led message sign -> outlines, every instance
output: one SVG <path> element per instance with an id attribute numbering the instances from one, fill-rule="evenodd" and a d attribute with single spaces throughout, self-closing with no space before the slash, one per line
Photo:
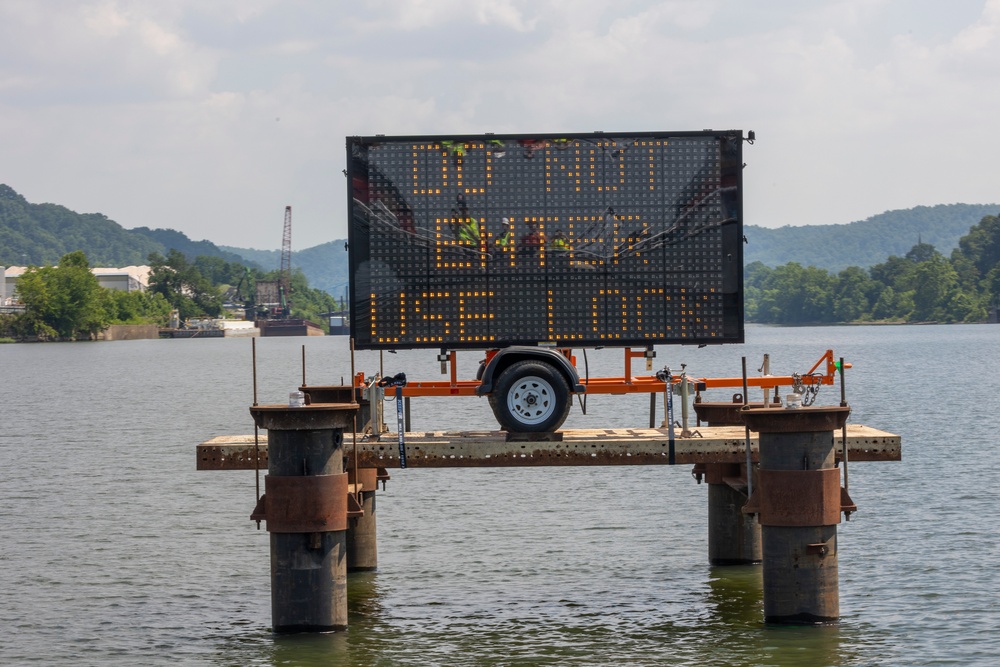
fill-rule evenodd
<path id="1" fill-rule="evenodd" d="M 349 257 L 351 276 L 351 333 L 358 349 L 481 348 L 540 344 L 577 347 L 743 342 L 742 291 L 742 131 L 519 136 L 353 137 L 347 140 L 349 196 Z"/>

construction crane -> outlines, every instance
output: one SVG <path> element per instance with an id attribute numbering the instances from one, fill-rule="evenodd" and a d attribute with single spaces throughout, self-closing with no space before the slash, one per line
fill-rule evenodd
<path id="1" fill-rule="evenodd" d="M 290 287 L 291 271 L 291 206 L 286 206 L 279 274 L 277 280 L 259 280 L 255 281 L 256 289 L 256 312 L 258 319 L 288 319 L 291 312 Z"/>
<path id="2" fill-rule="evenodd" d="M 292 209 L 289 204 L 285 208 L 279 282 L 280 304 L 283 318 L 289 317 L 291 310 L 291 305 L 289 297 L 290 291 L 291 265 L 291 237 Z"/>

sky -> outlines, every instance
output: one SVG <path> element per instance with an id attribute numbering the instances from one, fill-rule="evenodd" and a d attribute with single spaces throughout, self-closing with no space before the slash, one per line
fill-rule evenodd
<path id="1" fill-rule="evenodd" d="M 345 140 L 346 136 L 476 133 L 634 132 L 715 129 L 754 130 L 757 142 L 744 148 L 744 223 L 765 226 L 850 223 L 893 209 L 952 203 L 986 204 L 1000 202 L 1000 0 L 668 0 L 167 0 L 0 0 L 0 179 L 33 203 L 54 202 L 81 213 L 101 213 L 125 227 L 171 228 L 220 245 L 272 249 L 281 247 L 285 205 L 293 206 L 292 248 L 300 250 L 346 236 Z"/>

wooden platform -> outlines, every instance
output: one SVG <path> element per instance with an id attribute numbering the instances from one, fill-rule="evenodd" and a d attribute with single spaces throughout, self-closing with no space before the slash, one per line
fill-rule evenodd
<path id="1" fill-rule="evenodd" d="M 513 437 L 502 431 L 416 432 L 403 434 L 408 468 L 573 466 L 594 465 L 664 465 L 706 463 L 741 463 L 746 461 L 745 427 L 702 427 L 696 429 L 700 437 L 676 438 L 671 448 L 667 429 L 564 430 L 554 434 L 555 439 L 532 440 Z M 215 437 L 197 446 L 197 469 L 202 470 L 253 470 L 258 460 L 253 435 Z M 901 460 L 901 437 L 866 426 L 848 424 L 847 431 L 849 458 L 851 462 Z M 388 432 L 378 440 L 366 440 L 345 433 L 344 459 L 353 463 L 356 438 L 358 466 L 366 468 L 399 468 L 399 450 L 396 432 Z M 259 467 L 267 469 L 266 431 L 259 436 Z M 757 461 L 757 434 L 751 434 L 751 456 Z M 838 456 L 842 448 L 841 433 L 835 432 Z"/>

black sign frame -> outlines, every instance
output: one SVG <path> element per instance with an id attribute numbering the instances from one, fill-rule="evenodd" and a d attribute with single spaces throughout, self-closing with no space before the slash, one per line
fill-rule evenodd
<path id="1" fill-rule="evenodd" d="M 570 347 L 623 347 L 671 344 L 743 343 L 743 235 L 742 130 L 690 132 L 667 132 L 347 137 L 347 158 L 351 332 L 356 349 L 485 349 L 519 345 Z"/>

